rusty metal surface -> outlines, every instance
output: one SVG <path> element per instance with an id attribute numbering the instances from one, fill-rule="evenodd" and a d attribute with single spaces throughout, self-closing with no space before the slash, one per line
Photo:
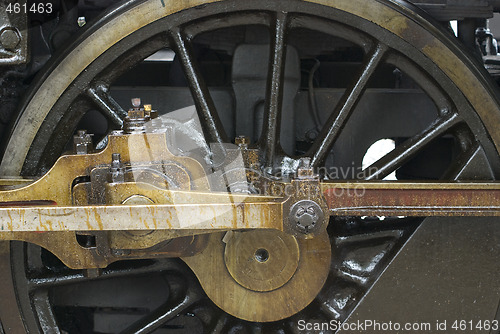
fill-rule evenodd
<path id="1" fill-rule="evenodd" d="M 282 229 L 281 212 L 281 202 L 262 202 L 248 203 L 235 201 L 230 195 L 225 203 L 201 203 L 203 202 L 146 205 L 96 206 L 72 206 L 68 207 L 60 206 L 30 207 L 0 208 L 0 231 L 86 231 L 160 229 L 191 230 L 213 230 L 248 229 L 261 228 Z"/>
<path id="2" fill-rule="evenodd" d="M 430 182 L 411 183 L 405 182 L 322 182 L 313 179 L 303 180 L 298 179 L 290 183 L 273 184 L 285 195 L 286 190 L 295 189 L 285 198 L 265 196 L 193 191 L 176 191 L 161 189 L 149 184 L 128 182 L 117 184 L 108 184 L 110 193 L 107 197 L 113 203 L 122 203 L 135 195 L 134 201 L 152 201 L 148 205 L 40 206 L 0 207 L 1 228 L 0 239 L 28 241 L 47 248 L 72 268 L 104 267 L 117 259 L 163 256 L 186 256 L 186 252 L 159 251 L 155 248 L 163 242 L 183 237 L 234 230 L 272 229 L 298 235 L 289 216 L 292 204 L 297 203 L 306 198 L 321 202 L 323 193 L 329 208 L 329 215 L 388 216 L 465 216 L 500 215 L 500 184 L 495 182 L 484 183 Z M 77 242 L 75 233 L 97 237 L 97 247 L 86 248 Z M 188 253 L 192 255 L 204 249 L 200 243 L 197 247 L 188 249 Z M 325 222 L 319 230 L 309 235 L 317 237 L 329 221 L 326 214 Z"/>
<path id="3" fill-rule="evenodd" d="M 209 192 L 164 190 L 146 183 L 134 183 L 106 184 L 108 202 L 118 204 L 124 203 L 129 205 L 43 206 L 29 206 L 30 202 L 25 202 L 26 206 L 15 206 L 16 202 L 7 202 L 5 207 L 0 205 L 1 231 L 80 231 L 145 230 L 189 230 L 195 235 L 197 230 L 218 230 L 263 228 L 282 230 L 287 226 L 292 229 L 287 232 L 293 233 L 294 229 L 287 215 L 292 205 L 305 198 L 312 199 L 321 204 L 322 200 L 319 181 L 307 180 L 295 180 L 290 184 L 281 184 L 285 189 L 280 193 L 285 195 L 285 190 L 296 190 L 284 198 L 255 195 L 243 195 Z M 488 183 L 438 183 L 434 182 L 420 183 L 388 182 L 341 182 L 333 183 L 323 182 L 321 188 L 329 207 L 330 215 L 340 216 L 345 215 L 370 216 L 378 215 L 395 216 L 495 216 L 500 215 L 500 184 L 492 182 Z M 9 193 L 12 200 L 23 200 L 27 197 L 16 198 L 13 193 L 24 193 L 21 189 Z M 322 230 L 327 225 L 327 220 L 318 228 Z"/>
<path id="4" fill-rule="evenodd" d="M 352 183 L 324 183 L 322 187 L 332 215 L 340 216 L 344 215 L 363 216 L 500 216 L 500 183 L 461 183 L 451 182 L 447 183 L 429 182 L 419 183 L 397 182 L 356 182 Z"/>

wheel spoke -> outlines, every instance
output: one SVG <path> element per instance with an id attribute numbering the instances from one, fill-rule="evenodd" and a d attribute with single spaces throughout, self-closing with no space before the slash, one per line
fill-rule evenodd
<path id="1" fill-rule="evenodd" d="M 32 300 L 35 309 L 37 313 L 44 321 L 40 323 L 43 332 L 46 333 L 60 334 L 61 333 L 55 319 L 52 308 L 49 301 L 48 292 L 45 290 L 39 290 L 33 295 Z"/>
<path id="2" fill-rule="evenodd" d="M 218 151 L 223 149 L 223 143 L 228 142 L 227 136 L 218 115 L 213 101 L 205 81 L 204 81 L 193 53 L 192 46 L 190 42 L 180 29 L 175 29 L 170 32 L 170 38 L 173 43 L 173 48 L 179 58 L 190 87 L 200 120 L 206 137 L 210 144 L 215 144 Z M 216 157 L 218 152 L 212 152 Z"/>
<path id="3" fill-rule="evenodd" d="M 287 14 L 279 11 L 272 27 L 272 35 L 269 58 L 270 64 L 268 71 L 268 77 L 266 94 L 264 122 L 261 134 L 262 159 L 265 167 L 272 167 L 275 159 L 275 155 L 280 146 L 280 132 L 282 104 L 284 84 L 284 77 L 286 54 Z"/>
<path id="4" fill-rule="evenodd" d="M 103 84 L 100 84 L 93 87 L 89 87 L 86 91 L 87 95 L 95 104 L 99 109 L 102 114 L 117 127 L 121 127 L 123 124 L 123 119 L 127 116 L 127 112 L 110 96 L 109 92 L 108 87 Z"/>
<path id="5" fill-rule="evenodd" d="M 459 117 L 456 113 L 452 113 L 433 122 L 428 128 L 417 135 L 409 139 L 397 147 L 392 151 L 365 169 L 361 178 L 365 180 L 369 180 L 382 179 L 396 170 L 413 157 L 430 143 L 441 136 L 460 121 Z"/>
<path id="6" fill-rule="evenodd" d="M 141 334 L 150 333 L 162 326 L 167 322 L 180 314 L 196 303 L 200 299 L 199 294 L 194 292 L 193 290 L 189 290 L 188 292 L 181 301 L 172 306 L 171 303 L 167 303 L 137 321 L 120 333 L 123 334 Z"/>
<path id="7" fill-rule="evenodd" d="M 338 103 L 330 117 L 309 152 L 309 156 L 312 157 L 311 162 L 312 166 L 316 167 L 322 164 L 331 150 L 341 131 L 361 98 L 369 80 L 381 62 L 388 48 L 382 44 L 377 44 L 369 55 L 362 67 L 361 72 L 352 86 L 347 89 Z"/>
<path id="8" fill-rule="evenodd" d="M 481 147 L 476 143 L 468 149 L 460 154 L 453 165 L 447 170 L 442 178 L 444 180 L 451 180 L 458 181 L 462 176 L 462 174 L 467 168 L 478 156 L 481 152 Z"/>
<path id="9" fill-rule="evenodd" d="M 95 278 L 85 274 L 84 270 L 69 270 L 66 272 L 54 274 L 47 274 L 31 275 L 28 279 L 30 290 L 36 290 L 49 287 L 53 287 L 63 285 L 80 283 L 96 279 Z M 135 275 L 142 275 L 176 268 L 176 264 L 170 260 L 163 260 L 161 261 L 156 261 L 152 264 L 141 267 L 118 269 L 103 269 L 98 279 L 107 279 Z"/>
<path id="10" fill-rule="evenodd" d="M 228 318 L 227 314 L 222 314 L 215 322 L 211 328 L 207 330 L 207 333 L 214 334 L 222 333 L 223 330 L 228 320 Z"/>

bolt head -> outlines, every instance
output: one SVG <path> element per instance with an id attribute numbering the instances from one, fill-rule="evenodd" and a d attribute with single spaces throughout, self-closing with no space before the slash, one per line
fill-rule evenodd
<path id="1" fill-rule="evenodd" d="M 151 118 L 152 106 L 151 104 L 145 104 L 144 107 L 144 116 L 147 117 Z"/>
<path id="2" fill-rule="evenodd" d="M 146 122 L 150 120 L 149 114 L 147 117 L 145 110 L 137 107 L 128 110 L 128 115 L 125 119 L 123 125 L 123 131 L 128 134 L 137 133 L 144 133 L 146 130 L 145 126 Z"/>
<path id="3" fill-rule="evenodd" d="M 7 50 L 14 51 L 19 44 L 21 40 L 21 37 L 19 33 L 16 28 L 10 27 L 6 27 L 0 31 L 0 42 L 3 47 Z"/>
<path id="4" fill-rule="evenodd" d="M 321 206 L 314 201 L 310 200 L 301 200 L 292 205 L 289 216 L 290 222 L 296 229 L 303 233 L 310 233 L 322 220 L 324 216 Z"/>
<path id="5" fill-rule="evenodd" d="M 118 153 L 112 153 L 112 160 L 110 170 L 110 178 L 112 183 L 118 183 L 125 182 L 125 169 L 121 162 L 121 155 Z"/>
<path id="6" fill-rule="evenodd" d="M 312 168 L 299 168 L 297 171 L 297 178 L 300 179 L 309 179 L 314 178 L 314 172 Z"/>
<path id="7" fill-rule="evenodd" d="M 241 147 L 247 147 L 250 143 L 250 138 L 247 136 L 239 136 L 235 138 L 235 144 Z"/>
<path id="8" fill-rule="evenodd" d="M 121 155 L 118 153 L 112 153 L 112 167 L 121 167 Z"/>
<path id="9" fill-rule="evenodd" d="M 299 161 L 297 172 L 297 178 L 300 179 L 310 179 L 315 178 L 314 170 L 311 166 L 311 162 L 310 158 L 306 157 L 307 158 L 301 158 Z"/>
<path id="10" fill-rule="evenodd" d="M 90 153 L 93 149 L 91 134 L 88 134 L 86 130 L 78 130 L 76 135 L 73 138 L 73 144 L 74 150 L 76 154 L 86 154 Z"/>

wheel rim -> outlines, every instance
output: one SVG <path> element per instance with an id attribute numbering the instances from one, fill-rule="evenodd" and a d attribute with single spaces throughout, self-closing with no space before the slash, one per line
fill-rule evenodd
<path id="1" fill-rule="evenodd" d="M 130 33 L 142 27 L 147 28 L 148 34 L 143 30 L 141 40 L 169 29 L 171 30 L 170 36 L 163 35 L 149 41 L 150 46 L 139 51 L 134 49 L 137 56 L 127 57 L 128 62 L 136 62 L 164 46 L 167 38 L 173 39 L 178 52 L 184 53 L 185 70 L 192 86 L 192 92 L 197 108 L 201 111 L 200 118 L 204 121 L 213 123 L 213 128 L 218 127 L 218 133 L 213 135 L 215 141 L 224 139 L 224 131 L 220 125 L 214 106 L 204 82 L 192 67 L 193 61 L 189 43 L 177 27 L 182 26 L 186 20 L 191 21 L 192 17 L 186 18 L 182 13 L 175 17 L 176 6 L 167 9 L 154 2 L 145 1 L 128 3 L 102 19 L 102 29 L 112 27 L 113 32 L 124 26 L 115 27 L 122 11 L 129 15 L 135 15 L 139 12 L 155 14 L 146 20 L 131 20 L 124 23 L 128 28 L 119 32 L 119 36 L 109 36 L 104 40 L 99 40 L 99 45 L 91 46 L 94 35 L 103 31 L 96 29 L 89 30 L 84 34 L 83 41 L 76 41 L 80 48 L 73 46 L 69 48 L 71 52 L 55 59 L 54 63 L 59 62 L 57 66 L 50 66 L 49 76 L 43 75 L 29 94 L 21 109 L 23 112 L 18 115 L 5 148 L 4 156 L 0 168 L 0 174 L 8 175 L 30 174 L 48 169 L 63 150 L 61 140 L 44 138 L 41 133 L 62 133 L 56 139 L 66 138 L 76 125 L 68 120 L 60 120 L 61 115 L 71 107 L 71 102 L 79 101 L 82 95 L 89 94 L 94 102 L 98 100 L 105 101 L 101 105 L 111 122 L 119 122 L 118 118 L 123 117 L 124 113 L 110 98 L 106 88 L 120 71 L 110 71 L 99 77 L 104 68 L 92 67 L 92 61 L 100 56 L 99 63 L 105 65 L 116 59 L 116 51 L 107 54 L 108 58 L 103 60 L 106 55 L 105 50 L 111 45 L 116 45 L 122 54 L 138 43 L 137 39 L 130 39 Z M 466 123 L 473 123 L 478 131 L 473 131 L 477 135 L 485 133 L 484 126 L 495 144 L 500 142 L 497 137 L 496 130 L 492 124 L 498 124 L 500 117 L 496 112 L 498 105 L 495 89 L 486 77 L 485 70 L 481 71 L 470 59 L 464 56 L 447 35 L 438 30 L 428 22 L 411 12 L 413 21 L 403 18 L 404 24 L 414 30 L 421 32 L 405 37 L 401 22 L 390 21 L 390 17 L 401 17 L 400 11 L 410 11 L 398 2 L 370 3 L 370 7 L 376 6 L 384 9 L 373 10 L 373 17 L 368 17 L 369 13 L 359 13 L 359 8 L 365 8 L 360 4 L 343 2 L 331 4 L 325 0 L 325 7 L 312 5 L 308 2 L 299 2 L 298 9 L 293 7 L 291 12 L 309 9 L 315 16 L 325 15 L 321 8 L 330 8 L 328 14 L 338 21 L 345 24 L 356 17 L 366 24 L 366 20 L 377 23 L 370 27 L 379 36 L 374 39 L 384 45 L 384 39 L 392 38 L 391 43 L 399 42 L 399 45 L 391 45 L 407 57 L 416 58 L 417 64 L 437 64 L 444 73 L 431 73 L 435 75 L 442 75 L 439 82 L 450 81 L 445 88 L 452 88 L 455 84 L 462 93 L 470 92 L 465 101 L 460 93 L 452 96 L 458 105 L 465 105 L 467 100 L 483 122 L 466 118 Z M 246 19 L 252 21 L 259 19 L 261 23 L 269 25 L 279 22 L 275 27 L 277 35 L 275 43 L 275 58 L 280 59 L 274 66 L 274 83 L 268 84 L 267 110 L 277 113 L 281 105 L 280 96 L 282 89 L 279 84 L 282 67 L 280 61 L 284 61 L 284 52 L 280 49 L 285 37 L 285 30 L 279 27 L 287 18 L 273 17 L 274 13 L 281 11 L 285 4 L 279 1 L 267 6 L 272 16 L 262 19 L 249 14 Z M 263 8 L 259 3 L 251 4 L 241 4 L 226 6 L 225 1 L 203 8 L 206 13 L 200 13 L 194 17 L 202 17 L 224 11 L 228 14 L 232 11 L 241 12 L 251 11 Z M 273 139 L 277 139 L 273 133 L 276 129 L 264 129 L 265 138 L 269 138 L 262 147 L 268 156 L 280 150 L 271 143 Z M 367 64 L 368 78 L 386 52 L 373 53 L 373 69 Z M 146 25 L 161 19 L 167 16 L 172 22 L 155 29 L 154 25 Z M 27 166 L 24 161 L 41 161 L 37 166 Z M 66 91 L 71 85 L 75 78 L 76 92 Z M 31 147 L 33 142 L 44 142 L 40 147 Z M 482 144 L 487 148 L 489 140 L 483 137 Z M 92 50 L 90 55 L 79 50 L 84 48 Z M 419 38 L 428 43 L 432 42 L 437 45 L 423 45 Z M 189 34 L 196 34 L 196 29 L 186 29 Z M 225 24 L 216 23 L 211 28 L 223 27 Z M 68 124 L 64 127 L 56 127 L 63 122 Z M 81 87 L 82 83 L 86 87 L 83 93 Z M 190 6 L 201 5 L 199 4 L 190 2 Z M 120 43 L 116 41 L 129 36 Z M 435 52 L 436 58 L 432 53 L 434 49 L 440 50 Z M 45 163 L 43 156 L 49 157 Z M 267 156 L 265 161 L 272 161 Z M 240 24 L 247 22 L 244 18 Z M 274 121 L 275 127 L 280 124 Z M 436 36 L 428 36 L 430 32 Z M 83 73 L 83 69 L 87 69 L 87 73 Z M 455 73 L 459 70 L 460 77 Z M 371 52 L 377 49 L 373 46 Z M 49 124 L 42 124 L 42 120 Z M 418 27 L 417 22 L 423 25 Z M 273 114 L 267 118 L 272 119 Z M 49 154 L 51 150 L 56 153 Z M 74 113 L 78 115 L 78 109 Z M 486 149 L 491 151 L 491 147 Z"/>
<path id="2" fill-rule="evenodd" d="M 294 14 L 283 15 L 280 11 L 284 8 L 311 15 L 345 24 L 355 16 L 361 30 L 371 28 L 378 34 L 365 49 L 368 56 L 364 63 L 364 72 L 354 81 L 358 83 L 339 105 L 345 109 L 345 105 L 354 107 L 362 94 L 367 81 L 381 60 L 400 67 L 411 73 L 419 84 L 426 82 L 431 86 L 427 91 L 438 107 L 440 112 L 432 131 L 424 131 L 402 148 L 377 166 L 378 173 L 365 175 L 366 179 L 381 178 L 402 165 L 401 155 L 408 157 L 417 152 L 429 142 L 456 126 L 458 120 L 469 125 L 494 167 L 497 163 L 495 146 L 500 142 L 493 127 L 500 119 L 497 110 L 497 102 L 487 82 L 483 80 L 483 74 L 469 61 L 454 53 L 456 49 L 434 39 L 423 41 L 431 45 L 422 45 L 422 41 L 416 41 L 406 31 L 429 29 L 431 33 L 446 41 L 444 36 L 402 3 L 396 2 L 374 2 L 367 5 L 378 15 L 369 14 L 370 10 L 361 10 L 366 3 L 362 4 L 355 1 L 317 2 L 325 7 L 305 2 L 263 4 L 256 2 L 249 4 L 229 2 L 214 3 L 199 10 L 199 17 L 214 15 L 222 10 L 229 12 L 254 12 L 250 15 L 242 15 L 237 18 L 242 21 L 259 19 L 257 8 L 266 8 L 263 21 L 273 29 L 271 79 L 268 85 L 268 95 L 266 109 L 268 122 L 263 131 L 259 145 L 262 153 L 262 160 L 268 168 L 286 164 L 293 170 L 295 160 L 285 155 L 279 146 L 279 128 L 282 88 L 275 84 L 283 81 L 284 46 L 287 26 Z M 97 54 L 101 56 L 101 65 L 118 50 L 126 50 L 130 41 L 141 42 L 127 31 L 120 31 L 120 36 L 113 35 L 103 42 L 103 46 L 115 45 L 107 51 L 98 50 L 91 58 L 74 56 L 76 49 L 63 57 L 63 61 L 50 72 L 30 94 L 23 113 L 19 115 L 6 148 L 0 171 L 8 175 L 19 174 L 22 169 L 24 174 L 37 174 L 49 167 L 62 150 L 62 145 L 54 149 L 54 143 L 67 136 L 76 124 L 69 121 L 73 115 L 68 114 L 62 122 L 56 122 L 62 111 L 73 108 L 78 115 L 81 84 L 74 84 L 74 88 L 66 89 L 73 80 L 90 83 L 85 88 L 93 103 L 104 97 L 103 113 L 115 106 L 106 94 L 107 87 L 115 76 L 90 64 Z M 146 36 L 153 36 L 148 42 L 150 49 L 142 47 L 141 52 L 132 53 L 129 61 L 138 61 L 165 45 L 165 40 L 170 39 L 184 64 L 197 107 L 205 124 L 210 124 L 205 129 L 212 141 L 226 141 L 224 133 L 215 114 L 213 104 L 194 67 L 187 35 L 196 33 L 187 26 L 183 32 L 175 28 L 191 15 L 182 12 L 168 17 L 172 21 L 171 34 L 164 34 L 154 25 L 145 25 L 168 14 L 158 1 L 130 2 L 116 13 L 145 12 L 156 15 L 145 19 L 141 17 L 131 25 L 134 32 L 140 27 L 148 28 Z M 342 128 L 342 119 L 331 124 L 329 135 L 313 144 L 311 155 L 316 166 L 321 165 Z M 38 97 L 47 91 L 53 75 L 59 75 L 75 62 L 89 71 L 80 75 L 79 71 L 61 83 L 56 79 L 61 94 L 55 93 L 43 100 Z M 42 110 L 50 111 L 45 125 L 38 129 L 35 122 L 28 122 L 33 112 Z M 410 222 L 398 240 L 400 247 L 415 228 L 415 222 Z M 399 22 L 387 20 L 398 12 L 411 18 Z M 419 76 L 424 65 L 429 65 L 436 79 L 429 79 L 429 72 Z M 111 15 L 100 27 L 99 33 L 109 25 L 117 23 Z M 116 113 L 108 113 L 108 118 L 119 124 L 120 110 Z M 20 245 L 14 245 L 13 257 L 23 252 Z M 268 326 L 274 329 L 282 327 L 293 328 L 283 323 Z M 365 38 L 366 32 L 354 34 L 355 38 Z M 480 90 L 475 93 L 469 88 L 477 84 Z M 486 125 L 492 140 L 487 136 L 482 123 Z M 128 35 L 126 42 L 114 42 Z M 301 314 L 285 323 L 294 323 Z M 386 45 L 386 40 L 391 42 L 390 53 Z M 307 17 L 302 16 L 300 23 L 307 22 Z M 339 278 L 331 277 L 329 284 L 337 284 L 332 282 Z M 339 109 L 338 114 L 350 114 Z M 59 135 L 43 137 L 47 133 Z M 39 144 L 30 148 L 32 141 Z M 305 314 L 312 314 L 310 309 L 306 309 Z M 37 116 L 40 123 L 45 117 Z M 344 319 L 350 311 L 339 317 Z M 92 41 L 90 36 L 83 41 Z M 413 47 L 408 47 L 412 42 L 416 42 Z M 263 326 L 256 324 L 244 326 Z M 68 131 L 56 131 L 62 128 Z M 173 8 L 172 13 L 180 8 Z"/>

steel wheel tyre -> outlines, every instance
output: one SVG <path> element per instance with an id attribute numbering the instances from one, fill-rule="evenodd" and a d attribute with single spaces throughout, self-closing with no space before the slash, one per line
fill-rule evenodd
<path id="1" fill-rule="evenodd" d="M 355 106 L 370 75 L 382 59 L 406 69 L 416 82 L 420 84 L 437 106 L 439 116 L 434 128 L 446 130 L 458 123 L 467 124 L 467 130 L 473 133 L 471 146 L 464 139 L 465 152 L 479 144 L 488 159 L 488 168 L 496 175 L 498 168 L 498 150 L 500 146 L 500 114 L 496 91 L 483 69 L 466 55 L 450 36 L 438 29 L 417 10 L 403 1 L 328 0 L 294 1 L 145 1 L 129 1 L 100 19 L 96 24 L 84 31 L 66 51 L 53 59 L 33 85 L 21 107 L 4 148 L 5 152 L 0 167 L 1 175 L 36 175 L 46 171 L 63 150 L 65 141 L 72 132 L 82 111 L 77 102 L 87 99 L 100 106 L 111 123 L 119 124 L 123 114 L 109 98 L 107 90 L 110 84 L 122 71 L 111 72 L 116 60 L 134 64 L 167 44 L 172 45 L 182 59 L 195 101 L 212 141 L 226 141 L 223 132 L 218 132 L 220 119 L 210 117 L 214 107 L 205 87 L 193 69 L 189 48 L 190 36 L 209 28 L 224 27 L 224 20 L 212 20 L 210 26 L 203 26 L 203 19 L 217 16 L 221 12 L 228 16 L 245 13 L 233 20 L 240 24 L 249 24 L 256 21 L 270 26 L 273 33 L 273 63 L 266 107 L 268 119 L 280 113 L 282 92 L 276 83 L 282 79 L 282 48 L 290 18 L 300 17 L 295 23 L 307 25 L 317 19 L 327 31 L 329 21 L 348 27 L 353 36 L 369 36 L 363 50 L 367 53 L 363 71 L 357 81 L 361 86 L 352 90 L 354 99 L 346 95 L 344 102 Z M 57 324 L 52 313 L 46 291 L 34 293 L 29 284 L 23 285 L 31 258 L 41 257 L 40 249 L 14 243 L 2 245 L 1 279 L 6 282 L 1 303 L 18 303 L 20 312 L 0 303 L 0 317 L 5 331 L 15 333 L 24 328 L 31 332 L 43 331 L 49 333 L 57 330 Z M 303 314 L 298 314 L 295 318 L 269 325 L 236 323 L 233 327 L 227 327 L 227 319 L 200 325 L 223 331 L 252 328 L 261 330 L 292 331 L 299 318 L 313 319 L 314 309 L 306 309 Z M 271 168 L 287 156 L 276 145 L 280 135 L 275 126 L 267 125 L 260 146 L 265 162 Z M 310 153 L 316 166 L 320 166 L 326 158 L 338 133 L 331 138 L 313 145 Z M 164 267 L 147 267 L 174 276 L 187 275 L 186 268 L 174 261 L 167 260 Z M 420 148 L 415 142 L 432 138 L 432 131 L 423 132 L 403 154 L 410 156 Z M 402 229 L 399 247 L 407 240 L 419 223 L 411 221 Z M 378 174 L 366 175 L 368 179 L 382 177 L 402 164 L 397 161 Z M 325 287 L 316 306 L 323 309 L 329 307 L 325 295 L 329 288 Z M 317 318 L 327 320 L 335 314 L 326 312 Z M 338 319 L 344 319 L 355 306 L 353 305 Z M 78 273 L 74 282 L 85 279 L 83 273 Z M 338 283 L 333 276 L 327 283 L 333 286 Z M 157 327 L 153 326 L 141 329 L 144 333 Z M 121 271 L 114 268 L 109 271 L 112 275 Z M 164 321 L 171 319 L 172 315 L 165 313 Z M 200 20 L 198 25 L 188 25 L 196 19 Z M 172 289 L 179 286 L 173 277 Z M 365 40 L 361 37 L 357 42 L 362 44 Z M 390 253 L 394 256 L 398 248 Z M 371 286 L 366 285 L 363 293 Z"/>

